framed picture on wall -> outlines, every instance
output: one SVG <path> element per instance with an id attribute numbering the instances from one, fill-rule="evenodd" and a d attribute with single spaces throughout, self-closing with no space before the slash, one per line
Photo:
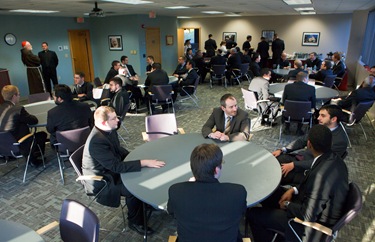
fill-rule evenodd
<path id="1" fill-rule="evenodd" d="M 122 51 L 123 49 L 122 36 L 120 35 L 110 35 L 108 36 L 109 50 L 112 51 Z"/>
<path id="2" fill-rule="evenodd" d="M 303 32 L 302 41 L 302 46 L 319 46 L 320 36 L 320 32 Z"/>
<path id="3" fill-rule="evenodd" d="M 273 30 L 262 30 L 262 35 L 260 36 L 264 37 L 269 44 L 270 45 L 271 45 L 275 34 L 275 31 Z"/>
<path id="4" fill-rule="evenodd" d="M 223 40 L 226 40 L 224 41 L 229 40 L 227 39 L 234 41 L 232 42 L 236 42 L 237 37 L 237 33 L 235 32 L 223 32 Z"/>
<path id="5" fill-rule="evenodd" d="M 173 35 L 166 35 L 166 45 L 173 45 L 174 41 Z"/>

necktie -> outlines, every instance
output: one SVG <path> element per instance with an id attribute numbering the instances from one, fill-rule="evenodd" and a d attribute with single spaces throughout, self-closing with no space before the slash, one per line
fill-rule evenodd
<path id="1" fill-rule="evenodd" d="M 227 118 L 227 121 L 224 132 L 225 135 L 228 135 L 230 131 L 231 119 L 231 118 L 229 115 Z"/>

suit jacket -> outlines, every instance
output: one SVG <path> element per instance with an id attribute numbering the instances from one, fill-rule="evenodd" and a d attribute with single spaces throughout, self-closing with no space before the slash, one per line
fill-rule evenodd
<path id="1" fill-rule="evenodd" d="M 169 82 L 169 78 L 167 73 L 163 70 L 154 70 L 153 72 L 149 73 L 145 81 L 145 90 L 147 93 L 147 90 L 151 90 L 153 85 L 167 85 Z"/>
<path id="2" fill-rule="evenodd" d="M 217 49 L 217 45 L 215 40 L 213 39 L 209 39 L 205 41 L 205 45 L 204 47 L 206 51 L 207 57 L 210 57 L 215 55 L 215 50 Z"/>
<path id="3" fill-rule="evenodd" d="M 250 135 L 250 120 L 248 116 L 248 113 L 239 108 L 238 108 L 236 116 L 232 117 L 230 128 L 229 137 L 230 141 L 244 140 L 248 140 Z M 216 127 L 216 130 L 223 133 L 225 130 L 225 118 L 224 111 L 220 108 L 214 108 L 212 113 L 202 128 L 202 134 L 204 138 L 207 138 L 210 133 L 211 133 L 213 128 Z"/>
<path id="4" fill-rule="evenodd" d="M 281 59 L 280 61 L 279 68 L 283 69 L 284 67 L 288 67 L 290 63 L 288 60 L 283 60 Z"/>
<path id="5" fill-rule="evenodd" d="M 296 68 L 298 69 L 290 70 L 288 74 L 285 78 L 287 80 L 288 80 L 292 77 L 293 77 L 295 78 L 299 72 L 302 72 L 300 71 L 307 73 L 307 71 L 301 68 Z"/>
<path id="6" fill-rule="evenodd" d="M 342 108 L 347 109 L 351 109 L 353 105 L 356 105 L 361 102 L 374 101 L 375 99 L 375 94 L 374 90 L 370 87 L 362 87 L 364 88 L 359 88 L 353 91 L 344 99 L 338 102 L 338 105 Z"/>
<path id="7" fill-rule="evenodd" d="M 324 82 L 325 77 L 328 75 L 333 75 L 333 73 L 331 69 L 326 70 L 322 69 L 321 70 L 314 74 L 310 74 L 309 77 L 310 78 Z"/>
<path id="8" fill-rule="evenodd" d="M 281 57 L 282 52 L 285 50 L 285 46 L 284 41 L 278 38 L 272 42 L 272 53 L 273 51 L 272 58 L 274 60 L 279 60 Z"/>
<path id="9" fill-rule="evenodd" d="M 83 175 L 94 175 L 103 176 L 109 183 L 107 187 L 100 195 L 97 200 L 101 204 L 106 206 L 117 207 L 120 205 L 120 201 L 121 195 L 120 190 L 123 185 L 121 180 L 120 173 L 139 171 L 141 170 L 141 164 L 139 160 L 123 162 L 123 159 L 127 156 L 129 152 L 121 146 L 118 139 L 118 135 L 116 131 L 107 132 L 94 127 L 91 132 L 87 140 L 84 148 L 82 165 Z M 96 193 L 101 190 L 104 185 L 102 182 L 93 181 L 91 182 L 87 182 L 87 192 Z"/>
<path id="10" fill-rule="evenodd" d="M 333 74 L 337 75 L 337 77 L 342 77 L 344 75 L 345 71 L 345 67 L 342 61 L 338 61 L 338 62 L 334 64 L 332 68 Z"/>
<path id="11" fill-rule="evenodd" d="M 39 120 L 35 116 L 28 113 L 22 105 L 16 105 L 9 101 L 4 101 L 0 106 L 0 131 L 7 131 L 11 133 L 15 138 L 17 140 L 30 133 L 28 125 L 37 124 Z"/>
<path id="12" fill-rule="evenodd" d="M 311 101 L 311 108 L 315 108 L 316 106 L 316 99 L 315 88 L 303 82 L 299 81 L 300 82 L 295 82 L 291 84 L 287 84 L 284 89 L 282 100 L 282 104 L 283 103 L 287 100 L 298 101 Z"/>
<path id="13" fill-rule="evenodd" d="M 52 145 L 56 143 L 56 131 L 63 131 L 81 128 L 88 126 L 92 127 L 93 121 L 93 115 L 90 108 L 88 104 L 84 103 L 81 103 L 77 101 L 65 102 L 65 101 L 60 104 L 47 112 L 47 125 L 46 129 L 50 134 L 50 142 Z"/>
<path id="14" fill-rule="evenodd" d="M 228 68 L 236 68 L 240 69 L 241 65 L 242 64 L 240 55 L 237 52 L 236 54 L 232 54 L 228 59 L 227 62 Z"/>
<path id="15" fill-rule="evenodd" d="M 258 43 L 258 46 L 256 51 L 261 57 L 261 59 L 268 59 L 269 57 L 269 43 L 266 41 L 262 41 Z"/>
<path id="16" fill-rule="evenodd" d="M 80 101 L 91 100 L 93 100 L 93 85 L 89 82 L 85 82 L 79 87 L 78 85 L 74 85 L 72 93 L 73 94 L 73 98 L 77 98 L 78 96 L 78 94 L 86 94 L 86 96 L 82 97 L 79 98 Z"/>
<path id="17" fill-rule="evenodd" d="M 210 61 L 210 65 L 212 66 L 213 65 L 226 65 L 226 58 L 222 56 L 219 54 L 217 55 L 212 57 Z"/>
<path id="18" fill-rule="evenodd" d="M 252 72 L 254 76 L 254 77 L 258 77 L 261 76 L 260 73 L 261 68 L 260 67 L 258 63 L 254 61 L 250 63 L 250 67 L 249 68 Z"/>
<path id="19" fill-rule="evenodd" d="M 292 218 L 297 217 L 305 221 L 318 222 L 326 226 L 332 226 L 339 220 L 342 215 L 342 210 L 346 200 L 347 194 L 349 189 L 348 184 L 348 171 L 346 166 L 342 159 L 332 152 L 328 152 L 321 155 L 316 161 L 311 169 L 306 175 L 303 181 L 298 187 L 298 195 L 295 195 L 292 200 L 287 209 L 287 217 Z"/>
<path id="20" fill-rule="evenodd" d="M 227 183 L 219 183 L 217 179 L 213 178 L 211 180 L 191 182 L 184 182 L 172 185 L 169 189 L 169 198 L 167 208 L 169 213 L 173 215 L 177 221 L 178 242 L 194 241 L 217 242 L 237 242 L 239 224 L 246 209 L 246 198 L 247 194 L 245 189 L 242 185 Z"/>
<path id="21" fill-rule="evenodd" d="M 112 66 L 111 68 L 108 72 L 104 81 L 105 84 L 108 84 L 112 78 L 119 74 L 118 71 L 116 71 Z"/>
<path id="22" fill-rule="evenodd" d="M 287 145 L 286 148 L 288 153 L 292 153 L 304 156 L 303 157 L 303 160 L 297 161 L 294 162 L 295 169 L 298 171 L 303 171 L 310 168 L 313 162 L 313 156 L 310 151 L 306 149 L 308 137 L 306 134 L 305 136 L 301 137 Z M 340 125 L 332 131 L 332 145 L 331 150 L 340 157 L 342 157 L 346 151 L 348 145 L 348 141 L 344 131 Z"/>
<path id="23" fill-rule="evenodd" d="M 58 65 L 58 58 L 55 52 L 50 50 L 46 50 L 48 51 L 42 51 L 38 53 L 38 58 L 39 56 L 42 67 L 43 70 L 48 69 L 56 69 L 56 68 Z"/>
<path id="24" fill-rule="evenodd" d="M 115 93 L 115 94 L 108 105 L 114 108 L 117 115 L 117 116 L 121 117 L 125 117 L 124 116 L 128 110 L 125 110 L 125 106 L 130 102 L 129 99 L 129 95 L 126 89 L 124 88 L 122 88 L 122 89 Z"/>
<path id="25" fill-rule="evenodd" d="M 175 74 L 179 75 L 183 75 L 183 74 L 187 73 L 186 65 L 186 61 L 183 65 L 179 64 L 177 66 L 173 74 L 173 75 Z"/>
<path id="26" fill-rule="evenodd" d="M 262 77 L 257 77 L 253 79 L 250 84 L 248 90 L 250 90 L 257 93 L 258 97 L 258 100 L 267 100 L 269 97 L 269 84 L 268 80 L 267 80 Z"/>
<path id="27" fill-rule="evenodd" d="M 188 74 L 186 78 L 181 81 L 180 85 L 183 86 L 194 85 L 195 83 L 196 78 L 198 78 L 198 76 L 197 72 L 193 69 L 192 69 L 188 71 Z"/>
<path id="28" fill-rule="evenodd" d="M 322 60 L 321 60 L 318 58 L 317 58 L 313 61 L 310 60 L 312 59 L 307 59 L 306 62 L 307 67 L 315 68 L 314 67 L 315 65 L 316 69 L 316 70 L 320 70 L 321 64 L 322 64 Z"/>

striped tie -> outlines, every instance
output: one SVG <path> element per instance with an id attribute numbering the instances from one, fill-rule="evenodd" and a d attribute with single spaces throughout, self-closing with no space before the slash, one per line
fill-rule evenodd
<path id="1" fill-rule="evenodd" d="M 231 119 L 231 118 L 229 115 L 227 118 L 227 121 L 224 132 L 225 135 L 228 135 L 230 131 Z"/>

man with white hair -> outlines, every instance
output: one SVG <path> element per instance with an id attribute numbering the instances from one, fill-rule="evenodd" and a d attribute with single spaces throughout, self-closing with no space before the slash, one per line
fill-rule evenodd
<path id="1" fill-rule="evenodd" d="M 25 66 L 26 66 L 27 70 L 27 75 L 29 88 L 29 92 L 30 94 L 39 93 L 45 92 L 45 89 L 40 66 L 40 58 L 32 53 L 32 45 L 27 41 L 23 41 L 22 43 L 21 56 L 22 61 Z"/>

